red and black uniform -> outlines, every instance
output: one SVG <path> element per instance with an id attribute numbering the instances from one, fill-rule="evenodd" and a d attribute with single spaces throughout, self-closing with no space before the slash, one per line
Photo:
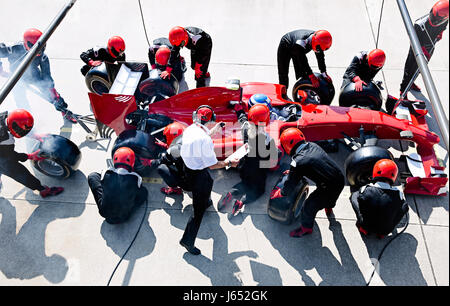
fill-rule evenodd
<path id="1" fill-rule="evenodd" d="M 309 228 L 313 227 L 315 217 L 318 211 L 325 208 L 333 208 L 336 204 L 338 198 L 345 185 L 345 179 L 343 174 L 336 164 L 321 147 L 314 143 L 310 142 L 301 142 L 298 146 L 291 151 L 292 159 L 291 166 L 289 172 L 284 174 L 287 178 L 282 180 L 281 195 L 287 199 L 286 196 L 293 193 L 298 182 L 304 177 L 308 178 L 315 183 L 317 188 L 309 196 L 303 205 L 301 215 L 301 223 L 303 227 Z"/>
<path id="2" fill-rule="evenodd" d="M 199 28 L 193 27 L 186 27 L 185 29 L 189 36 L 187 44 L 184 46 L 191 51 L 191 68 L 195 70 L 199 70 L 201 73 L 197 73 L 195 79 L 197 88 L 206 86 L 206 82 L 205 79 L 209 77 L 208 70 L 211 56 L 212 48 L 212 40 L 209 34 Z M 175 60 L 179 55 L 180 47 L 174 47 L 175 52 L 176 56 L 173 57 Z M 172 55 L 168 65 L 171 69 L 175 67 L 175 63 L 172 62 Z M 195 67 L 199 67 L 198 69 Z"/>
<path id="3" fill-rule="evenodd" d="M 367 83 L 371 82 L 376 75 L 381 69 L 383 67 L 377 68 L 369 66 L 368 60 L 368 56 L 369 52 L 367 51 L 362 51 L 357 54 L 353 58 L 351 63 L 346 70 L 343 78 L 343 82 L 341 88 L 343 88 L 350 83 L 352 83 L 354 78 L 357 76 L 359 76 L 361 80 Z"/>
<path id="4" fill-rule="evenodd" d="M 86 65 L 81 68 L 81 73 L 86 76 L 87 72 L 93 67 L 90 65 L 90 61 L 99 61 L 103 62 L 112 63 L 123 61 L 127 60 L 126 59 L 125 53 L 117 57 L 113 57 L 110 53 L 106 47 L 96 47 L 88 50 L 82 53 L 81 53 L 80 57 L 81 59 Z"/>
<path id="5" fill-rule="evenodd" d="M 56 91 L 54 87 L 55 86 L 54 81 L 51 75 L 49 60 L 46 54 L 41 51 L 40 54 L 35 57 L 21 78 L 24 82 L 37 86 L 43 95 L 45 95 L 47 100 L 53 104 L 58 111 L 64 111 L 68 106 L 62 97 Z M 19 42 L 10 46 L 0 43 L 0 58 L 7 58 L 9 62 L 11 71 L 15 71 L 28 52 L 24 46 L 23 42 Z M 0 70 L 2 70 L 2 64 L 0 60 Z"/>
<path id="6" fill-rule="evenodd" d="M 447 29 L 448 21 L 438 26 L 432 26 L 430 22 L 430 17 L 431 16 L 427 15 L 420 18 L 415 22 L 414 27 L 415 30 L 425 55 L 429 61 L 434 52 L 434 48 L 435 43 L 441 39 L 443 32 Z M 418 67 L 415 57 L 414 52 L 411 47 L 410 47 L 407 59 L 405 64 L 403 80 L 400 86 L 400 92 L 404 92 L 409 83 L 416 72 Z"/>
<path id="7" fill-rule="evenodd" d="M 37 178 L 33 176 L 25 166 L 21 164 L 29 159 L 27 153 L 19 153 L 15 151 L 15 140 L 13 136 L 9 131 L 6 121 L 8 115 L 7 111 L 0 114 L 0 175 L 3 174 L 13 179 L 23 185 L 33 190 L 43 191 L 46 187 L 41 184 L 41 183 Z"/>
<path id="8" fill-rule="evenodd" d="M 291 59 L 292 59 L 295 71 L 296 80 L 302 77 L 307 77 L 313 73 L 308 61 L 306 54 L 312 50 L 312 38 L 315 31 L 309 30 L 296 30 L 286 34 L 282 37 L 278 47 L 277 57 L 279 81 L 280 84 L 285 85 L 287 89 L 289 85 L 289 64 Z M 323 50 L 319 52 L 314 52 L 318 63 L 319 68 L 322 73 L 326 72 L 325 58 Z"/>
<path id="9" fill-rule="evenodd" d="M 382 236 L 387 235 L 392 232 L 407 212 L 409 208 L 402 192 L 398 189 L 385 182 L 376 182 L 362 187 L 360 190 L 353 193 L 350 199 L 353 208 L 357 218 L 357 225 L 360 230 L 361 231 L 367 234 L 372 233 Z"/>
<path id="10" fill-rule="evenodd" d="M 121 223 L 127 221 L 134 211 L 138 207 L 147 200 L 148 195 L 148 191 L 142 184 L 142 178 L 137 173 L 129 171 L 123 168 L 115 168 L 111 167 L 102 176 L 95 172 L 90 174 L 88 178 L 88 183 L 92 192 L 101 216 L 105 218 L 106 222 L 113 224 Z"/>
<path id="11" fill-rule="evenodd" d="M 171 73 L 176 77 L 179 82 L 183 76 L 183 66 L 184 58 L 179 55 L 179 49 L 177 52 L 170 42 L 168 38 L 162 37 L 154 40 L 148 51 L 148 56 L 150 64 L 153 69 L 157 68 L 163 71 L 169 66 L 173 69 Z M 155 58 L 157 50 L 163 45 L 167 46 L 171 52 L 168 65 L 162 66 L 157 63 Z"/>

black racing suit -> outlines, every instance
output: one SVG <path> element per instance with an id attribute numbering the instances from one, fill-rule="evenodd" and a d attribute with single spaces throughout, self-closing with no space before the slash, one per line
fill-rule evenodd
<path id="1" fill-rule="evenodd" d="M 103 178 L 98 172 L 91 173 L 88 178 L 88 182 L 101 216 L 105 218 L 106 222 L 113 224 L 121 223 L 127 221 L 137 207 L 146 201 L 148 196 L 148 190 L 142 185 L 142 179 L 137 173 L 128 171 L 122 168 L 110 168 L 104 173 Z"/>
<path id="2" fill-rule="evenodd" d="M 387 235 L 392 232 L 407 212 L 409 208 L 402 192 L 386 183 L 381 182 L 377 182 L 362 187 L 360 190 L 353 193 L 350 199 L 353 208 L 357 218 L 357 225 L 360 226 L 369 233 L 374 233 L 380 235 Z"/>
<path id="3" fill-rule="evenodd" d="M 345 185 L 345 179 L 343 174 L 335 163 L 319 145 L 311 142 L 304 142 L 296 148 L 292 157 L 291 165 L 288 176 L 281 188 L 281 192 L 283 196 L 289 195 L 293 193 L 298 182 L 304 177 L 308 178 L 315 183 L 317 188 L 311 193 L 303 205 L 301 213 L 301 223 L 303 227 L 309 228 L 313 227 L 315 217 L 318 211 L 325 208 L 333 208 L 336 204 L 338 198 Z"/>
<path id="4" fill-rule="evenodd" d="M 430 25 L 429 18 L 429 14 L 415 21 L 414 28 L 418 37 L 421 46 L 424 47 L 429 54 L 430 55 L 428 59 L 429 61 L 434 51 L 433 46 L 437 41 L 439 36 L 444 32 L 448 25 L 448 21 L 443 24 L 439 26 L 434 27 Z M 404 70 L 404 74 L 402 82 L 400 86 L 400 92 L 404 92 L 410 81 L 414 75 L 418 68 L 413 49 L 410 47 Z"/>
<path id="5" fill-rule="evenodd" d="M 163 71 L 166 69 L 167 65 L 163 66 L 159 65 L 156 61 L 155 57 L 158 50 L 161 46 L 165 45 L 171 50 L 171 54 L 169 59 L 169 63 L 171 63 L 172 73 L 176 78 L 179 82 L 183 76 L 183 69 L 184 71 L 183 65 L 184 59 L 180 56 L 179 52 L 176 52 L 168 39 L 163 37 L 153 40 L 153 44 L 149 47 L 148 54 L 149 61 L 151 66 Z"/>
<path id="6" fill-rule="evenodd" d="M 291 59 L 292 59 L 295 71 L 296 80 L 302 77 L 307 77 L 313 73 L 308 61 L 306 54 L 312 50 L 311 39 L 315 31 L 309 30 L 295 30 L 284 35 L 281 39 L 278 47 L 277 58 L 278 67 L 279 83 L 286 86 L 287 89 L 289 85 L 289 64 Z M 320 51 L 321 52 L 314 52 L 319 66 L 320 72 L 326 72 L 326 69 L 324 52 Z"/>
<path id="7" fill-rule="evenodd" d="M 196 63 L 202 65 L 200 69 L 203 74 L 199 77 L 195 77 L 196 83 L 197 88 L 206 86 L 206 82 L 205 79 L 209 77 L 208 70 L 211 56 L 212 48 L 212 41 L 211 36 L 202 30 L 202 29 L 194 27 L 188 27 L 184 29 L 187 31 L 189 37 L 188 42 L 185 47 L 191 50 L 191 68 L 195 70 Z M 173 58 L 177 58 L 180 51 L 180 47 L 174 47 L 175 54 L 178 55 L 173 57 Z M 174 64 L 170 59 L 168 66 L 175 68 Z"/>
<path id="8" fill-rule="evenodd" d="M 0 113 L 0 175 L 3 174 L 11 178 L 32 190 L 43 191 L 45 188 L 37 178 L 33 176 L 25 166 L 20 163 L 28 160 L 28 155 L 25 153 L 19 153 L 14 150 L 15 146 L 14 138 L 9 131 L 8 127 L 6 125 L 7 112 Z"/>
<path id="9" fill-rule="evenodd" d="M 51 75 L 49 60 L 46 54 L 41 51 L 40 55 L 35 57 L 21 78 L 24 82 L 37 86 L 43 95 L 45 95 L 46 99 L 53 104 L 58 111 L 61 111 L 68 106 L 62 97 L 53 93 L 54 87 L 54 81 Z M 15 71 L 28 52 L 21 41 L 11 46 L 7 46 L 0 42 L 0 58 L 7 58 L 10 64 L 10 70 Z M 2 66 L 1 60 L 0 62 L 0 66 Z"/>
<path id="10" fill-rule="evenodd" d="M 114 57 L 108 52 L 107 48 L 103 47 L 96 47 L 88 50 L 82 53 L 81 53 L 80 57 L 82 61 L 86 64 L 81 69 L 81 74 L 86 75 L 88 71 L 92 68 L 89 64 L 90 59 L 91 60 L 96 61 L 100 61 L 109 63 L 113 63 L 123 61 L 127 60 L 126 59 L 125 53 L 118 57 Z"/>
<path id="11" fill-rule="evenodd" d="M 368 51 L 362 51 L 357 54 L 353 58 L 351 63 L 346 70 L 344 75 L 342 84 L 341 89 L 348 85 L 348 84 L 353 82 L 353 77 L 360 76 L 361 80 L 367 83 L 371 82 L 376 75 L 381 69 L 381 68 L 376 69 L 369 66 L 368 61 Z"/>
<path id="12" fill-rule="evenodd" d="M 241 126 L 243 140 L 244 144 L 248 144 L 249 148 L 249 153 L 241 159 L 237 168 L 242 181 L 233 186 L 231 190 L 232 196 L 246 204 L 254 201 L 264 194 L 267 176 L 270 169 L 274 167 L 278 158 L 278 151 L 274 140 L 264 132 L 256 132 L 256 127 L 249 123 L 247 116 L 243 110 L 237 112 L 238 120 Z M 271 156 L 274 160 L 271 161 Z"/>

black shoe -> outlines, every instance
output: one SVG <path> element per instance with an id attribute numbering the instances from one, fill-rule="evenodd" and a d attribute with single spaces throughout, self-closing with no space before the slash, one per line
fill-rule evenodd
<path id="1" fill-rule="evenodd" d="M 183 240 L 180 240 L 180 245 L 186 248 L 188 252 L 192 254 L 193 255 L 200 255 L 201 253 L 201 251 L 199 249 L 192 245 L 190 246 L 183 242 Z"/>

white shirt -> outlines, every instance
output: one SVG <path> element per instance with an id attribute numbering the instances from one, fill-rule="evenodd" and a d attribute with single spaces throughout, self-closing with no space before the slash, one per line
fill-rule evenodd
<path id="1" fill-rule="evenodd" d="M 209 130 L 204 126 L 198 123 L 194 123 L 184 130 L 182 135 L 181 156 L 186 166 L 192 170 L 201 170 L 216 164 L 218 161 L 215 154 L 213 141 L 209 135 Z"/>

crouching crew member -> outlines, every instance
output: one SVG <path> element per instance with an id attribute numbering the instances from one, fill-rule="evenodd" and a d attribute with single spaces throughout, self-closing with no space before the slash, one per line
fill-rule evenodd
<path id="1" fill-rule="evenodd" d="M 329 216 L 332 212 L 332 209 L 336 204 L 338 198 L 345 185 L 345 179 L 343 174 L 335 163 L 320 146 L 311 142 L 306 142 L 304 135 L 298 128 L 288 128 L 281 133 L 280 141 L 283 148 L 292 158 L 290 169 L 282 174 L 287 175 L 287 179 L 282 187 L 276 187 L 271 194 L 271 199 L 283 198 L 294 191 L 296 186 L 304 176 L 315 183 L 317 188 L 309 196 L 303 205 L 301 212 L 301 226 L 290 233 L 290 237 L 300 237 L 312 233 L 315 216 L 319 210 L 324 209 Z"/>
<path id="2" fill-rule="evenodd" d="M 182 81 L 183 73 L 185 70 L 184 58 L 180 56 L 179 52 L 175 51 L 168 38 L 163 37 L 155 39 L 152 44 L 149 48 L 148 55 L 149 61 L 152 69 L 158 69 L 162 71 L 161 78 L 165 79 L 169 78 L 172 73 L 178 81 Z"/>
<path id="3" fill-rule="evenodd" d="M 327 74 L 326 69 L 324 51 L 328 50 L 332 44 L 332 38 L 329 32 L 325 30 L 314 31 L 310 30 L 296 30 L 286 34 L 282 37 L 278 47 L 277 56 L 279 83 L 286 86 L 287 89 L 289 85 L 289 64 L 291 59 L 292 59 L 295 71 L 296 80 L 302 77 L 307 77 L 311 80 L 313 87 L 319 88 L 319 80 L 314 74 L 308 62 L 306 54 L 313 50 L 317 59 L 318 64 L 320 71 L 327 80 L 331 83 L 331 79 Z"/>
<path id="4" fill-rule="evenodd" d="M 119 36 L 112 36 L 108 41 L 106 47 L 98 47 L 92 48 L 84 52 L 80 55 L 81 60 L 86 64 L 81 69 L 81 74 L 86 75 L 88 71 L 94 67 L 101 65 L 103 62 L 112 63 L 126 60 L 125 51 L 125 43 L 123 39 Z"/>
<path id="5" fill-rule="evenodd" d="M 169 39 L 177 55 L 173 58 L 177 58 L 181 48 L 185 47 L 191 50 L 191 67 L 195 72 L 196 88 L 205 87 L 207 78 L 210 78 L 210 74 L 208 71 L 211 55 L 212 47 L 212 40 L 209 34 L 199 28 L 193 27 L 188 27 L 184 28 L 178 26 L 171 29 L 169 33 Z M 174 69 L 173 63 L 169 63 L 169 68 Z"/>
<path id="6" fill-rule="evenodd" d="M 19 153 L 14 150 L 15 144 L 15 138 L 22 138 L 30 132 L 34 124 L 34 120 L 32 116 L 28 111 L 21 109 L 16 109 L 9 113 L 7 112 L 0 113 L 0 175 L 3 174 L 11 178 L 32 190 L 38 190 L 42 198 L 57 195 L 64 191 L 64 188 L 60 187 L 50 187 L 42 185 L 40 181 L 29 172 L 27 168 L 20 163 L 28 160 L 39 161 L 45 159 L 44 157 L 40 156 L 40 151 L 38 150 L 30 154 L 23 153 Z"/>
<path id="7" fill-rule="evenodd" d="M 106 222 L 113 224 L 121 223 L 127 221 L 136 209 L 147 200 L 148 195 L 148 191 L 142 184 L 142 180 L 141 176 L 133 171 L 135 160 L 135 153 L 129 148 L 123 147 L 116 150 L 113 157 L 113 161 L 114 167 L 109 168 L 101 175 L 95 172 L 90 174 L 88 178 L 88 183 L 93 195 L 101 216 L 105 218 Z"/>
<path id="8" fill-rule="evenodd" d="M 226 162 L 217 160 L 214 149 L 214 145 L 211 137 L 212 131 L 218 131 L 219 122 L 211 131 L 205 126 L 210 122 L 215 121 L 215 114 L 210 106 L 204 105 L 197 108 L 193 115 L 193 119 L 194 123 L 184 130 L 181 141 L 181 156 L 186 167 L 186 179 L 191 185 L 193 201 L 193 213 L 188 222 L 180 244 L 188 250 L 191 254 L 198 255 L 202 252 L 194 246 L 196 237 L 205 211 L 212 204 L 211 195 L 213 184 L 213 180 L 208 169 L 218 169 L 227 166 Z M 229 162 L 228 166 L 237 166 L 238 161 L 234 160 Z"/>
<path id="9" fill-rule="evenodd" d="M 355 91 L 363 91 L 363 85 L 367 85 L 367 83 L 371 82 L 376 75 L 383 67 L 385 63 L 386 57 L 384 51 L 380 49 L 375 49 L 369 52 L 365 51 L 360 52 L 356 55 L 355 55 L 350 65 L 346 70 L 343 78 L 343 82 L 341 88 L 343 88 L 352 82 L 355 83 Z"/>
<path id="10" fill-rule="evenodd" d="M 414 23 L 414 27 L 424 54 L 429 61 L 433 55 L 436 43 L 442 39 L 443 33 L 447 27 L 448 23 L 449 9 L 449 0 L 440 0 L 434 4 L 432 8 L 428 14 L 420 18 Z M 400 95 L 403 94 L 418 68 L 417 62 L 412 48 L 410 47 L 408 55 L 405 64 L 403 80 L 400 86 Z M 417 91 L 422 90 L 413 82 L 411 89 Z M 407 94 L 406 92 L 405 98 L 407 98 Z"/>
<path id="11" fill-rule="evenodd" d="M 382 238 L 392 232 L 409 209 L 402 191 L 393 186 L 398 174 L 398 168 L 394 161 L 387 159 L 382 159 L 375 164 L 373 170 L 373 183 L 362 187 L 360 190 L 353 193 L 350 199 L 357 218 L 356 226 L 363 235 L 367 235 L 373 233 Z"/>
<path id="12" fill-rule="evenodd" d="M 55 87 L 54 81 L 51 75 L 49 57 L 44 53 L 45 45 L 35 57 L 21 78 L 25 82 L 37 86 L 46 99 L 53 104 L 56 110 L 61 112 L 64 118 L 73 123 L 77 122 L 75 118 L 72 116 L 71 112 L 67 110 L 68 105 L 57 91 Z M 10 46 L 0 43 L 0 58 L 7 58 L 10 64 L 10 70 L 15 71 L 26 55 L 42 35 L 41 31 L 32 27 L 31 29 L 26 30 L 23 36 L 23 41 Z M 6 74 L 3 70 L 1 60 L 0 63 L 0 74 Z"/>
<path id="13" fill-rule="evenodd" d="M 248 112 L 248 118 L 241 104 L 237 104 L 233 107 L 236 112 L 241 128 L 244 145 L 248 145 L 248 154 L 241 159 L 237 167 L 241 180 L 242 181 L 232 187 L 231 191 L 225 195 L 219 204 L 219 210 L 225 207 L 229 203 L 233 202 L 233 207 L 231 216 L 235 216 L 242 209 L 243 205 L 254 201 L 264 194 L 268 171 L 275 166 L 278 160 L 278 150 L 274 141 L 265 131 L 265 127 L 270 123 L 270 110 L 265 104 L 257 104 L 251 107 Z"/>

